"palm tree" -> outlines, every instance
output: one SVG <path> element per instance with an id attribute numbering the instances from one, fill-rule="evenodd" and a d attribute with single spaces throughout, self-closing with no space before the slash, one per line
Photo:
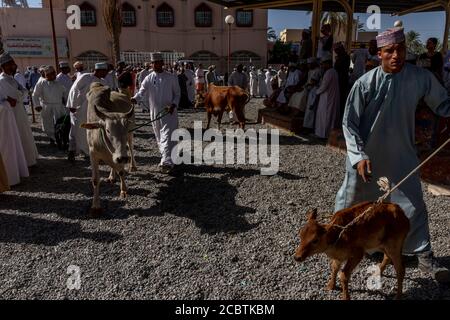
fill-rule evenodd
<path id="1" fill-rule="evenodd" d="M 331 25 L 332 30 L 338 31 L 336 33 L 336 34 L 340 34 L 342 30 L 346 31 L 347 25 L 347 20 L 346 15 L 345 13 L 333 12 L 322 12 L 321 20 L 322 24 L 326 23 Z"/>
<path id="2" fill-rule="evenodd" d="M 120 58 L 120 37 L 122 24 L 121 7 L 121 0 L 102 0 L 103 15 L 103 19 L 107 30 L 110 36 L 112 41 L 113 51 L 113 59 L 116 63 Z"/>
<path id="3" fill-rule="evenodd" d="M 273 42 L 277 40 L 278 38 L 275 30 L 271 27 L 269 27 L 267 33 L 267 38 L 268 40 Z"/>
<path id="4" fill-rule="evenodd" d="M 417 31 L 412 30 L 406 33 L 406 44 L 408 51 L 417 55 L 422 54 L 425 50 L 424 46 L 420 39 L 420 35 Z"/>
<path id="5" fill-rule="evenodd" d="M 443 46 L 441 41 L 439 38 L 437 39 L 436 52 L 441 52 L 443 48 Z"/>
<path id="6" fill-rule="evenodd" d="M 330 24 L 333 31 L 336 31 L 335 35 L 336 34 L 340 34 L 341 30 L 346 30 L 347 26 L 347 21 L 346 14 L 341 12 L 321 12 L 321 24 Z M 311 11 L 308 11 L 307 14 L 311 14 Z"/>

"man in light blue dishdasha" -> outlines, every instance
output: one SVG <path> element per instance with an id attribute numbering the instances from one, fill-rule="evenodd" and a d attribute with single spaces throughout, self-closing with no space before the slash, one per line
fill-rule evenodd
<path id="1" fill-rule="evenodd" d="M 337 211 L 363 201 L 376 201 L 382 194 L 376 182 L 382 176 L 388 177 L 392 187 L 419 165 L 415 144 L 415 113 L 419 100 L 423 98 L 426 103 L 438 116 L 450 117 L 450 99 L 446 91 L 430 71 L 405 63 L 406 51 L 404 28 L 392 28 L 377 36 L 378 54 L 382 62 L 380 66 L 368 72 L 356 81 L 347 99 L 343 122 L 343 128 L 347 146 L 346 173 L 343 184 L 337 195 L 335 210 Z M 410 221 L 410 231 L 405 242 L 403 250 L 404 255 L 417 255 L 420 270 L 429 274 L 439 282 L 450 282 L 450 271 L 439 265 L 435 259 L 431 248 L 427 209 L 423 197 L 420 177 L 417 172 L 391 194 L 387 201 L 398 204 L 405 212 Z"/>

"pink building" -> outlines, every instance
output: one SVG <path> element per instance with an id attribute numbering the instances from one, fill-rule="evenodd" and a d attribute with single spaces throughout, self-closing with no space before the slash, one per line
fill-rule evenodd
<path id="1" fill-rule="evenodd" d="M 232 65 L 238 63 L 251 64 L 265 67 L 267 59 L 267 10 L 254 10 L 246 11 L 224 8 L 208 1 L 196 0 L 123 0 L 123 24 L 120 42 L 122 52 L 142 52 L 163 51 L 184 53 L 186 59 L 202 62 L 206 66 L 214 63 L 222 74 L 226 72 L 228 52 L 228 26 L 224 21 L 226 16 L 230 14 L 236 18 L 231 30 Z M 97 61 L 111 60 L 112 52 L 112 44 L 103 22 L 101 2 L 93 0 L 86 1 L 80 0 L 53 0 L 57 36 L 60 58 L 72 62 L 79 60 L 85 61 L 90 66 Z M 15 56 L 21 69 L 29 65 L 54 64 L 51 43 L 51 27 L 48 0 L 43 0 L 43 8 L 0 8 L 0 33 L 5 43 L 14 47 Z M 69 30 L 66 25 L 66 20 L 69 16 L 66 12 L 66 7 L 73 4 L 79 5 L 81 12 L 81 30 Z"/>

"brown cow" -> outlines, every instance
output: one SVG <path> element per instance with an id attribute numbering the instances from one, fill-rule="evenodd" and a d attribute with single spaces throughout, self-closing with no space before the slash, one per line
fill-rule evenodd
<path id="1" fill-rule="evenodd" d="M 409 231 L 409 221 L 404 212 L 397 204 L 383 203 L 375 205 L 372 210 L 365 212 L 374 204 L 368 201 L 343 210 L 336 212 L 328 224 L 320 224 L 317 220 L 317 210 L 309 211 L 307 224 L 300 231 L 301 242 L 295 253 L 294 259 L 299 262 L 305 261 L 307 257 L 320 253 L 324 253 L 331 259 L 332 273 L 327 288 L 331 290 L 335 289 L 336 276 L 340 269 L 341 265 L 345 262 L 340 278 L 342 286 L 343 299 L 350 299 L 348 288 L 348 283 L 352 272 L 362 259 L 365 252 L 376 249 L 384 252 L 384 258 L 380 266 L 380 274 L 382 274 L 388 263 L 393 262 L 397 277 L 397 299 L 401 298 L 403 280 L 405 272 L 405 268 L 402 261 L 402 250 L 404 241 Z M 351 223 L 355 218 L 365 213 L 351 226 L 340 235 L 344 227 Z"/>
<path id="2" fill-rule="evenodd" d="M 218 119 L 218 127 L 219 131 L 224 111 L 233 111 L 237 118 L 241 129 L 244 129 L 245 125 L 245 118 L 244 111 L 245 105 L 249 102 L 250 98 L 249 93 L 237 86 L 216 86 L 211 84 L 204 100 L 204 104 L 207 114 L 207 130 L 210 126 L 211 118 L 214 114 Z"/>

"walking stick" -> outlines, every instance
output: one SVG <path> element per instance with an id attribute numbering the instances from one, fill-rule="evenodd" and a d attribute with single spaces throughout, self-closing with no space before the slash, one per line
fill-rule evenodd
<path id="1" fill-rule="evenodd" d="M 32 113 L 32 123 L 36 123 L 35 114 L 35 113 L 32 97 L 31 92 L 29 89 L 28 92 L 29 100 L 30 104 Z"/>

